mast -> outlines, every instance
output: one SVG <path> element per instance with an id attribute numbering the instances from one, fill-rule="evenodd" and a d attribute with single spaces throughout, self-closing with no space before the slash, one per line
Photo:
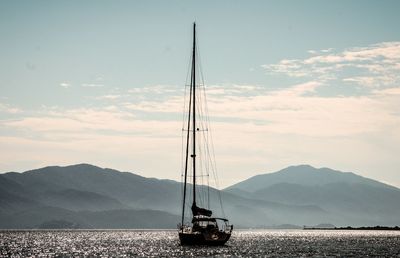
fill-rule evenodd
<path id="1" fill-rule="evenodd" d="M 196 48 L 195 31 L 196 25 L 194 22 L 193 27 L 193 44 L 192 61 L 191 80 L 189 98 L 189 108 L 187 128 L 186 145 L 185 165 L 184 178 L 183 202 L 182 211 L 182 226 L 184 222 L 185 208 L 186 199 L 187 179 L 189 150 L 190 131 L 191 121 L 192 123 L 192 131 L 193 135 L 192 138 L 193 148 L 193 152 L 191 156 L 193 160 L 192 159 L 193 167 L 193 197 L 192 212 L 194 207 L 196 207 L 196 176 L 195 178 L 196 172 L 196 165 L 195 161 L 196 153 L 196 126 L 195 107 L 196 109 L 195 102 L 195 89 L 196 81 L 195 75 L 196 71 L 195 69 L 196 61 L 195 63 Z M 192 121 L 190 120 L 192 116 Z"/>
<path id="2" fill-rule="evenodd" d="M 193 116 L 192 114 L 193 122 L 192 128 L 193 130 L 193 152 L 192 156 L 193 160 L 193 202 L 192 207 L 196 207 L 196 111 L 196 60 L 195 62 L 196 54 L 196 24 L 194 21 L 193 26 L 193 42 L 192 63 L 192 81 L 191 85 L 193 93 L 193 97 L 192 104 L 193 102 L 192 110 Z"/>
<path id="3" fill-rule="evenodd" d="M 186 202 L 186 198 L 187 178 L 188 165 L 189 147 L 190 126 L 191 110 L 191 102 L 192 88 L 190 88 L 189 99 L 189 108 L 187 126 L 186 146 L 185 161 L 184 181 L 183 199 L 182 214 L 182 221 L 181 225 L 185 224 L 184 223 L 185 207 Z"/>

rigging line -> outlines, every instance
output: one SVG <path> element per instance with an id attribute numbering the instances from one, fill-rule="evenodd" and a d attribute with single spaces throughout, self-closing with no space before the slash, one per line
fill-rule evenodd
<path id="1" fill-rule="evenodd" d="M 206 97 L 205 88 L 204 78 L 202 66 L 199 44 L 197 44 L 198 65 L 199 67 L 200 78 L 202 82 L 201 88 L 203 94 L 200 95 L 200 98 L 204 96 L 204 100 L 199 102 L 201 103 L 205 102 L 204 106 L 206 106 L 201 108 L 202 112 L 204 108 L 205 114 L 202 113 L 203 117 L 202 122 L 203 128 L 207 128 L 207 132 L 203 134 L 205 148 L 206 150 L 205 154 L 206 162 L 205 162 L 207 175 L 209 175 L 210 167 L 209 168 L 210 164 L 212 169 L 211 169 L 213 174 L 215 175 L 216 171 L 215 161 L 214 159 L 214 163 L 211 156 L 210 153 L 208 145 L 209 145 L 209 141 L 208 137 L 210 133 L 208 131 L 207 124 L 209 127 L 209 116 Z M 207 193 L 208 207 L 210 210 L 210 181 L 208 176 L 207 178 Z M 221 209 L 223 210 L 221 197 L 220 199 Z M 218 186 L 218 183 L 214 176 L 214 180 L 216 181 L 216 185 Z"/>
<path id="2" fill-rule="evenodd" d="M 202 183 L 204 186 L 208 186 L 208 175 L 207 177 L 208 171 L 208 159 L 206 154 L 206 150 L 205 143 L 204 139 L 202 140 L 203 146 L 202 150 L 203 168 L 203 179 Z M 208 207 L 209 198 L 208 191 L 208 187 L 204 187 L 204 192 L 203 190 L 204 198 L 204 205 Z M 203 139 L 206 133 L 205 134 L 204 131 L 201 135 Z"/>
<path id="3" fill-rule="evenodd" d="M 207 158 L 205 154 L 205 149 L 204 142 L 203 138 L 205 134 L 204 132 L 198 134 L 199 136 L 199 170 L 201 174 L 201 186 L 202 184 L 201 193 L 201 201 L 204 208 L 207 204 L 208 198 L 207 194 L 207 190 L 205 186 L 205 180 L 207 180 L 207 173 L 203 173 L 208 171 L 207 170 Z M 203 124 L 203 121 L 200 122 Z"/>
<path id="4" fill-rule="evenodd" d="M 213 175 L 215 179 L 213 180 L 215 180 L 218 191 L 218 195 L 221 209 L 223 215 L 225 218 L 224 206 L 223 208 L 222 198 L 222 194 L 220 188 L 218 174 L 217 170 L 217 166 L 215 156 L 214 146 L 212 138 L 212 134 L 210 131 L 211 143 L 211 152 L 213 156 L 214 164 L 214 170 L 215 168 Z"/>
<path id="5" fill-rule="evenodd" d="M 190 71 L 191 55 L 190 55 L 188 59 L 188 63 L 187 67 L 188 67 L 186 74 L 186 77 L 184 91 L 184 98 L 182 114 L 182 127 L 181 125 L 182 131 L 183 131 L 184 131 L 186 116 L 187 118 L 186 107 L 187 99 L 188 83 Z M 185 142 L 184 139 L 185 134 L 182 132 L 181 137 L 182 135 L 181 144 L 182 142 L 181 157 L 182 162 L 181 165 L 181 177 L 183 177 L 184 165 L 184 142 Z M 182 186 L 182 192 L 183 190 L 183 184 Z"/>
<path id="6" fill-rule="evenodd" d="M 203 134 L 205 150 L 204 153 L 205 158 L 206 156 L 206 163 L 205 161 L 207 176 L 208 174 L 207 181 L 207 201 L 208 209 L 210 209 L 210 186 L 209 179 L 210 169 L 210 165 L 212 165 L 212 161 L 210 156 L 209 153 L 209 147 L 208 149 L 209 142 L 208 135 L 209 137 L 209 133 L 207 130 L 207 132 Z M 206 118 L 205 121 L 206 123 L 207 115 L 206 113 L 205 118 Z"/>
<path id="7" fill-rule="evenodd" d="M 207 201 L 207 192 L 204 186 L 205 185 L 205 180 L 204 176 L 206 176 L 207 168 L 207 160 L 205 155 L 204 136 L 204 132 L 202 132 L 197 134 L 199 137 L 199 142 L 198 146 L 199 154 L 199 170 L 198 170 L 201 174 L 202 175 L 201 179 L 201 183 L 203 186 L 201 189 L 202 199 L 202 205 L 206 207 Z M 203 125 L 202 109 L 200 109 L 200 123 L 202 127 Z"/>
<path id="8" fill-rule="evenodd" d="M 213 175 L 216 185 L 218 191 L 218 195 L 221 209 L 223 215 L 225 218 L 225 214 L 222 202 L 221 190 L 220 189 L 218 177 L 216 160 L 215 157 L 215 152 L 213 140 L 212 131 L 209 115 L 208 109 L 208 105 L 207 98 L 206 94 L 204 94 L 205 101 L 205 109 L 207 114 L 206 119 L 208 120 L 209 128 L 208 127 L 209 131 L 210 141 L 212 143 L 207 145 L 207 149 L 211 144 L 211 153 L 213 157 L 212 156 L 213 166 Z"/>
<path id="9" fill-rule="evenodd" d="M 207 177 L 207 157 L 205 154 L 205 147 L 203 146 L 201 148 L 202 170 L 202 175 L 201 182 L 203 186 L 203 205 L 206 206 L 208 201 L 207 190 L 206 186 L 205 188 Z M 204 133 L 201 133 L 201 137 L 203 138 L 204 137 Z M 202 146 L 203 144 L 204 146 L 204 141 L 202 141 Z"/>
<path id="10" fill-rule="evenodd" d="M 206 138 L 207 136 L 207 132 L 201 134 L 202 138 L 202 147 L 203 145 L 202 152 L 202 164 L 204 169 L 202 170 L 204 171 L 202 180 L 203 188 L 204 201 L 204 205 L 207 205 L 208 209 L 210 209 L 210 203 L 209 174 L 209 166 L 210 164 L 209 155 L 207 155 L 207 142 Z"/>
<path id="11" fill-rule="evenodd" d="M 200 46 L 199 48 L 200 44 L 198 39 L 197 49 L 198 59 L 197 63 L 198 62 L 200 77 L 200 78 L 203 83 L 203 87 L 204 85 L 204 78 L 203 73 L 202 62 L 201 57 Z"/>
<path id="12" fill-rule="evenodd" d="M 185 137 L 184 129 L 186 114 L 186 103 L 187 87 L 185 87 L 184 92 L 184 101 L 182 115 L 182 123 L 181 144 L 181 161 L 185 160 L 184 159 L 184 135 Z M 184 166 L 184 162 L 181 162 L 181 177 L 183 177 Z M 183 189 L 183 184 L 182 186 L 182 191 Z M 180 182 L 183 183 L 183 181 Z"/>
<path id="13" fill-rule="evenodd" d="M 199 87 L 195 87 L 204 90 L 202 94 L 198 94 L 196 100 L 199 99 L 198 103 L 202 103 L 205 102 L 206 110 L 205 115 L 203 112 L 203 105 L 198 104 L 199 108 L 194 109 L 198 112 L 200 119 L 199 119 L 202 126 L 205 127 L 205 124 L 209 124 L 209 120 L 207 102 L 205 101 L 201 101 L 202 99 L 202 95 L 204 94 L 205 97 L 204 82 L 204 78 L 201 67 L 200 57 L 198 53 L 197 52 L 195 56 L 199 59 L 198 64 L 199 68 L 198 69 L 201 76 L 200 80 L 201 79 L 203 83 L 199 83 Z M 210 170 L 210 168 L 207 166 L 211 165 L 211 169 L 215 181 L 218 188 L 219 188 L 219 184 L 218 179 L 216 175 L 216 171 L 215 154 L 213 151 L 213 145 L 212 143 L 211 151 L 213 155 L 210 154 L 210 149 L 208 145 L 209 145 L 210 139 L 208 139 L 208 135 L 211 135 L 212 140 L 212 136 L 211 132 L 207 132 L 202 135 L 205 140 L 206 145 L 205 143 L 206 156 L 210 157 L 209 162 L 203 162 L 207 165 L 206 170 L 208 174 Z M 198 45 L 197 45 L 195 49 L 199 53 Z M 222 208 L 221 198 L 218 199 L 220 199 L 221 207 Z M 208 189 L 209 187 L 209 180 L 208 182 Z M 195 131 L 198 128 L 194 128 Z M 195 71 L 197 70 L 195 66 Z"/>
<path id="14" fill-rule="evenodd" d="M 201 134 L 203 147 L 202 153 L 204 170 L 205 174 L 206 184 L 203 179 L 202 184 L 206 186 L 204 189 L 204 198 L 206 201 L 208 209 L 210 209 L 210 191 L 209 187 L 210 187 L 209 181 L 210 161 L 210 157 L 207 152 L 207 148 L 208 142 L 207 137 L 208 133 L 206 130 Z M 207 126 L 205 122 L 206 122 L 204 112 L 202 108 L 202 123 L 205 128 Z"/>
<path id="15" fill-rule="evenodd" d="M 185 86 L 184 97 L 184 105 L 182 113 L 182 118 L 183 116 L 182 123 L 183 121 L 182 128 L 183 128 L 185 123 L 184 122 L 184 118 L 186 118 L 186 107 L 187 99 L 186 101 L 187 95 L 187 90 L 189 86 L 190 88 L 190 84 L 188 84 L 189 78 L 189 74 L 191 74 L 190 63 L 191 65 L 192 59 L 192 55 L 190 55 L 188 59 L 187 69 L 186 74 Z"/>
<path id="16" fill-rule="evenodd" d="M 216 173 L 215 156 L 213 161 L 212 158 L 209 152 L 208 143 L 209 141 L 208 136 L 211 135 L 211 132 L 208 132 L 208 127 L 210 126 L 209 116 L 208 109 L 208 103 L 207 103 L 204 79 L 203 71 L 202 66 L 200 50 L 198 46 L 200 45 L 198 44 L 197 46 L 198 62 L 200 77 L 200 78 L 202 82 L 202 86 L 204 98 L 205 108 L 204 107 L 205 113 L 205 117 L 204 121 L 207 127 L 203 127 L 207 129 L 207 140 L 205 137 L 205 145 L 207 149 L 208 156 L 207 159 L 211 164 L 212 169 L 215 165 L 215 172 L 213 168 L 211 172 L 215 175 Z M 209 179 L 208 177 L 207 184 L 208 208 L 210 208 L 210 190 Z M 219 193 L 219 198 L 222 212 L 224 216 L 225 217 L 222 205 L 222 200 L 220 195 Z M 219 189 L 217 178 L 216 179 L 214 175 L 214 180 L 216 183 L 216 185 Z M 207 172 L 209 175 L 209 169 L 207 166 Z M 206 164 L 209 165 L 209 163 Z"/>
<path id="17" fill-rule="evenodd" d="M 184 91 L 184 101 L 182 115 L 182 125 L 181 144 L 182 142 L 181 149 L 181 160 L 184 161 L 184 138 L 185 134 L 183 130 L 184 128 L 186 118 L 188 118 L 188 120 L 190 120 L 189 115 L 189 113 L 187 117 L 185 110 L 186 112 L 187 95 L 188 87 L 188 83 L 190 71 L 191 71 L 190 66 L 192 55 L 189 55 L 187 68 L 185 84 Z M 183 170 L 184 172 L 184 167 L 187 167 L 183 161 L 181 164 L 181 178 L 182 198 L 184 200 L 181 200 L 183 204 L 182 211 L 182 225 L 184 220 L 185 210 L 186 188 L 187 170 L 185 173 L 185 178 L 182 177 L 184 177 Z M 185 183 L 183 182 L 185 179 Z M 190 111 L 190 106 L 189 109 Z"/>
<path id="18" fill-rule="evenodd" d="M 182 226 L 184 222 L 184 217 L 186 197 L 187 176 L 188 161 L 189 147 L 189 140 L 190 132 L 189 134 L 190 126 L 190 111 L 192 103 L 191 102 L 191 97 L 189 100 L 189 107 L 188 118 L 187 129 L 186 146 L 185 168 L 184 186 L 183 197 L 182 216 Z M 190 96 L 192 92 L 192 88 L 190 88 Z"/>

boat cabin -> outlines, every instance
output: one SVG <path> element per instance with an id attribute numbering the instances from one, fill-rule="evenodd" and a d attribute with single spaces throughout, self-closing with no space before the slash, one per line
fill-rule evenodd
<path id="1" fill-rule="evenodd" d="M 231 226 L 228 220 L 224 218 L 217 218 L 202 216 L 194 216 L 192 220 L 193 227 L 193 231 L 199 231 L 215 229 L 222 231 L 225 231 L 228 227 L 230 228 Z"/>

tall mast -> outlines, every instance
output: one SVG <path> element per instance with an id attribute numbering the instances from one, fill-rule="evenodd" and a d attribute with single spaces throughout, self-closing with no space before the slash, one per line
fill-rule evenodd
<path id="1" fill-rule="evenodd" d="M 196 126 L 195 107 L 196 109 L 195 102 L 195 87 L 196 83 L 195 76 L 195 66 L 196 64 L 195 59 L 196 51 L 195 28 L 196 24 L 194 22 L 193 27 L 193 45 L 192 62 L 191 79 L 189 99 L 189 108 L 187 128 L 186 145 L 186 152 L 184 178 L 183 202 L 182 211 L 182 226 L 184 222 L 186 196 L 188 164 L 189 148 L 190 122 L 192 122 L 192 131 L 193 135 L 192 138 L 193 152 L 191 156 L 193 160 L 192 159 L 193 167 L 193 197 L 192 212 L 194 207 L 196 207 L 196 188 L 195 190 L 196 182 L 195 172 L 196 166 L 195 162 L 196 152 Z M 190 120 L 192 115 L 192 121 Z"/>
<path id="2" fill-rule="evenodd" d="M 192 127 L 193 131 L 193 152 L 192 156 L 193 160 L 193 203 L 192 207 L 196 207 L 196 113 L 195 115 L 196 109 L 196 59 L 195 61 L 196 55 L 196 23 L 193 23 L 193 42 L 192 63 L 192 85 L 191 85 L 193 93 L 192 108 L 192 114 L 193 123 Z"/>
<path id="3" fill-rule="evenodd" d="M 186 198 L 187 178 L 188 166 L 189 146 L 190 134 L 191 106 L 191 101 L 192 89 L 190 86 L 189 101 L 189 108 L 187 126 L 186 146 L 185 164 L 184 179 L 183 202 L 182 209 L 182 225 L 184 224 L 185 206 L 186 202 Z"/>

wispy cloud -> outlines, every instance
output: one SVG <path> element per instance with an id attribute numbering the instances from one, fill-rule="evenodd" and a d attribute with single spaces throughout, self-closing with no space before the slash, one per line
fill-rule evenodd
<path id="1" fill-rule="evenodd" d="M 377 78 L 372 76 L 355 76 L 353 77 L 345 78 L 344 77 L 343 82 L 353 82 L 359 85 L 370 87 L 374 87 L 375 86 L 375 82 Z"/>
<path id="2" fill-rule="evenodd" d="M 388 96 L 397 97 L 397 95 L 400 95 L 400 87 L 396 88 L 391 88 L 379 90 L 374 90 L 373 93 L 377 95 L 383 95 Z"/>
<path id="3" fill-rule="evenodd" d="M 313 56 L 303 59 L 285 59 L 276 64 L 269 64 L 261 66 L 269 73 L 281 73 L 291 77 L 306 78 L 311 78 L 323 82 L 330 82 L 340 80 L 371 88 L 388 87 L 396 87 L 400 82 L 400 42 L 382 42 L 384 43 L 375 44 L 365 47 L 360 47 L 350 48 L 343 51 L 334 53 L 334 49 L 318 50 L 313 50 L 307 51 Z"/>
<path id="4" fill-rule="evenodd" d="M 129 91 L 128 89 L 128 93 L 135 94 L 159 94 L 157 95 L 164 94 L 168 94 L 172 93 L 183 92 L 183 87 L 181 86 L 179 87 L 175 85 L 147 85 L 149 86 L 144 86 L 130 89 Z"/>
<path id="5" fill-rule="evenodd" d="M 115 100 L 120 98 L 123 96 L 116 94 L 107 94 L 109 95 L 104 95 L 96 97 L 95 98 L 95 99 L 102 100 Z"/>
<path id="6" fill-rule="evenodd" d="M 314 93 L 315 91 L 319 86 L 323 85 L 323 83 L 316 81 L 311 81 L 303 83 L 295 85 L 294 85 L 286 89 L 285 89 L 274 91 L 272 93 L 277 95 L 296 96 L 301 96 L 307 94 Z"/>
<path id="7" fill-rule="evenodd" d="M 21 112 L 21 109 L 17 107 L 9 105 L 9 104 L 0 103 L 0 112 L 11 114 L 16 114 Z"/>
<path id="8" fill-rule="evenodd" d="M 230 96 L 234 95 L 253 94 L 257 94 L 264 89 L 260 86 L 258 85 L 242 84 L 219 84 L 217 85 L 210 85 L 206 86 L 206 89 L 207 95 L 219 95 Z"/>
<path id="9" fill-rule="evenodd" d="M 71 85 L 69 83 L 63 82 L 59 84 L 61 87 L 65 88 L 69 88 Z"/>
<path id="10" fill-rule="evenodd" d="M 104 87 L 104 84 L 92 83 L 82 83 L 81 86 L 84 87 L 93 88 Z"/>

